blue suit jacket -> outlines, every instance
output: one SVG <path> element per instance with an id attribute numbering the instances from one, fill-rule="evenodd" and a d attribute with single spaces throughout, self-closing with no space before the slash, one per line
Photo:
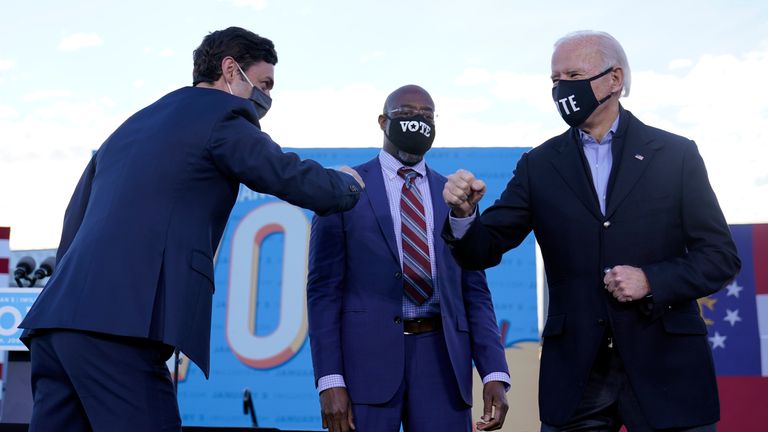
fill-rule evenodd
<path id="1" fill-rule="evenodd" d="M 477 270 L 496 265 L 506 251 L 519 245 L 533 229 L 542 252 L 549 290 L 549 309 L 543 337 L 539 390 L 541 420 L 556 426 L 568 422 L 582 397 L 591 368 L 608 325 L 644 415 L 655 429 L 685 427 L 714 423 L 719 419 L 717 386 L 706 326 L 700 315 L 696 299 L 716 292 L 737 274 L 741 266 L 728 227 L 710 185 L 702 159 L 693 141 L 643 124 L 629 112 L 621 108 L 619 126 L 612 143 L 613 165 L 607 192 L 606 214 L 602 215 L 582 152 L 575 128 L 540 145 L 521 157 L 513 177 L 499 199 L 474 222 L 461 240 L 454 239 L 448 229 L 444 234 L 460 264 Z M 653 298 L 619 304 L 604 288 L 603 268 L 626 264 L 643 269 L 652 290 Z"/>
<path id="2" fill-rule="evenodd" d="M 20 327 L 28 329 L 67 328 L 154 339 L 179 347 L 208 375 L 211 304 L 214 287 L 213 258 L 241 183 L 256 191 L 271 194 L 299 206 L 323 213 L 350 209 L 359 197 L 358 185 L 351 176 L 327 169 L 312 161 L 301 161 L 295 154 L 285 153 L 261 130 L 251 101 L 213 89 L 186 87 L 169 94 L 132 116 L 106 140 L 91 160 L 77 186 L 66 212 L 62 237 L 57 256 L 57 268 Z"/>
<path id="3" fill-rule="evenodd" d="M 403 289 L 402 271 L 381 166 L 377 157 L 357 168 L 367 186 L 357 205 L 347 212 L 313 219 L 309 255 L 308 294 L 309 330 L 315 379 L 332 374 L 343 375 L 353 403 L 374 404 L 386 402 L 392 398 L 402 381 L 404 370 L 404 338 L 402 321 Z M 435 221 L 434 246 L 437 274 L 434 281 L 440 292 L 440 305 L 445 338 L 453 370 L 464 401 L 471 405 L 472 367 L 473 358 L 481 375 L 508 370 L 490 295 L 483 271 L 462 271 L 439 235 L 448 210 L 441 196 L 445 177 L 427 168 Z"/>

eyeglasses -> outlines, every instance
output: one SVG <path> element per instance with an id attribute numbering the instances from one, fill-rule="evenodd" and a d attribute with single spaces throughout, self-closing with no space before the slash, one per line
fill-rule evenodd
<path id="1" fill-rule="evenodd" d="M 401 108 L 396 108 L 389 111 L 386 113 L 394 118 L 398 118 L 411 117 L 418 115 L 422 115 L 429 120 L 433 121 L 437 116 L 433 110 L 427 109 L 417 109 L 406 107 L 399 107 Z"/>

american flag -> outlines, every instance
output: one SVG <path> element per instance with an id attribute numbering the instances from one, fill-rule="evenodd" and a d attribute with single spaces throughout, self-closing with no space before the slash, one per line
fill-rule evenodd
<path id="1" fill-rule="evenodd" d="M 734 431 L 744 432 L 768 430 L 768 224 L 731 225 L 731 229 L 742 263 L 742 271 L 730 284 L 720 291 L 699 301 L 702 314 L 708 326 L 708 334 L 717 372 L 721 403 L 721 421 L 718 429 L 725 432 Z"/>
<path id="2" fill-rule="evenodd" d="M 0 287 L 7 287 L 9 283 L 10 250 L 9 247 L 10 227 L 0 227 Z"/>

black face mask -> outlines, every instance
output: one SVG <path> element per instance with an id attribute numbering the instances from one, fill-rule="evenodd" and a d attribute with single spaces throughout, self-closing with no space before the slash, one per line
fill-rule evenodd
<path id="1" fill-rule="evenodd" d="M 236 64 L 242 76 L 248 84 L 252 86 L 252 91 L 249 98 L 254 104 L 258 119 L 262 119 L 270 109 L 272 101 L 271 97 L 252 84 L 252 83 L 239 64 L 238 62 Z M 230 92 L 231 94 L 231 87 Z"/>
<path id="2" fill-rule="evenodd" d="M 403 152 L 419 156 L 423 155 L 430 149 L 435 138 L 435 129 L 434 122 L 421 115 L 417 115 L 409 117 L 404 117 L 392 118 L 388 116 L 389 121 L 389 125 L 385 133 L 390 142 Z"/>
<path id="3" fill-rule="evenodd" d="M 601 104 L 611 98 L 612 93 L 598 101 L 593 91 L 590 83 L 614 70 L 612 67 L 599 74 L 587 79 L 575 80 L 560 80 L 552 89 L 552 96 L 562 117 L 567 124 L 572 127 L 576 127 L 582 124 L 595 110 Z"/>
<path id="4" fill-rule="evenodd" d="M 271 97 L 262 91 L 257 87 L 254 86 L 251 93 L 249 99 L 254 103 L 258 118 L 261 119 L 266 115 L 271 106 L 272 101 Z"/>

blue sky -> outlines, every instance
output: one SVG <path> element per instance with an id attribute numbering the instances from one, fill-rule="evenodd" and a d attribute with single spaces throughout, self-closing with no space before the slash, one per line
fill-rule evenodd
<path id="1" fill-rule="evenodd" d="M 382 143 L 376 120 L 387 93 L 406 83 L 420 84 L 433 94 L 439 114 L 435 146 L 534 146 L 565 129 L 550 97 L 549 67 L 553 41 L 568 32 L 585 28 L 609 31 L 624 45 L 633 73 L 632 94 L 621 102 L 645 122 L 692 138 L 698 143 L 727 219 L 732 223 L 768 222 L 768 88 L 763 81 L 768 67 L 768 4 L 764 1 L 525 2 L 517 1 L 295 1 L 289 0 L 129 1 L 10 2 L 0 16 L 0 184 L 4 185 L 0 203 L 0 226 L 12 226 L 11 247 L 17 249 L 56 247 L 67 200 L 91 152 L 127 117 L 169 91 L 191 84 L 191 53 L 206 33 L 236 24 L 274 40 L 279 55 L 273 109 L 263 122 L 264 130 L 285 147 L 376 147 Z"/>

